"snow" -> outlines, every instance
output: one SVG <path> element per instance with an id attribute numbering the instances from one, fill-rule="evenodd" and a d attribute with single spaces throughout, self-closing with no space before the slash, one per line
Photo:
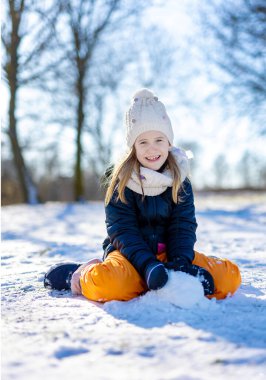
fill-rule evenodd
<path id="1" fill-rule="evenodd" d="M 166 287 L 128 302 L 111 302 L 103 304 L 88 301 L 83 296 L 72 296 L 70 292 L 49 291 L 43 288 L 43 277 L 46 270 L 52 265 L 60 261 L 71 261 L 84 262 L 94 257 L 102 258 L 101 242 L 105 236 L 104 208 L 102 203 L 70 204 L 50 203 L 43 205 L 21 205 L 2 207 L 2 379 L 30 379 L 47 378 L 51 380 L 61 378 L 65 380 L 76 378 L 83 379 L 176 380 L 217 379 L 266 379 L 266 292 L 265 288 L 266 196 L 262 194 L 226 195 L 204 195 L 196 197 L 198 228 L 196 249 L 207 254 L 228 257 L 240 266 L 243 282 L 236 294 L 222 301 L 207 300 L 197 279 L 182 273 L 170 272 L 170 279 Z"/>

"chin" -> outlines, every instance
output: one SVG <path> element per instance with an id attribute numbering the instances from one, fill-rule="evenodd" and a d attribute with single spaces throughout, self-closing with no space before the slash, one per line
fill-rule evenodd
<path id="1" fill-rule="evenodd" d="M 161 163 L 157 163 L 155 164 L 149 163 L 145 166 L 148 167 L 150 169 L 154 170 L 158 170 L 164 165 Z"/>

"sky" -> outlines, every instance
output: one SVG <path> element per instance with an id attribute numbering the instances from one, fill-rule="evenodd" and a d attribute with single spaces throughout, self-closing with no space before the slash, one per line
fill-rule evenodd
<path id="1" fill-rule="evenodd" d="M 252 121 L 246 117 L 236 120 L 232 118 L 226 119 L 224 113 L 225 111 L 222 106 L 214 106 L 203 108 L 200 117 L 200 121 L 188 108 L 181 111 L 176 109 L 176 102 L 172 107 L 173 99 L 173 93 L 169 97 L 164 93 L 162 100 L 165 104 L 173 126 L 175 137 L 175 144 L 182 146 L 182 142 L 193 141 L 197 142 L 201 147 L 200 152 L 194 152 L 194 159 L 198 169 L 193 174 L 194 180 L 199 187 L 201 187 L 202 176 L 208 177 L 207 182 L 212 183 L 215 181 L 216 175 L 213 170 L 213 162 L 218 155 L 224 154 L 231 170 L 238 163 L 245 150 L 256 152 L 266 161 L 265 146 L 265 139 L 258 136 L 252 131 Z M 196 33 L 195 18 L 193 15 L 200 1 L 196 0 L 170 0 L 163 3 L 163 6 L 157 6 L 148 9 L 144 18 L 146 20 L 165 29 L 173 39 L 191 38 L 196 39 Z M 190 96 L 199 96 L 204 91 L 206 94 L 213 89 L 213 84 L 209 82 L 206 77 L 200 77 L 195 84 L 194 92 Z M 230 179 L 228 184 L 234 187 L 239 185 L 239 178 L 236 172 Z"/>
<path id="2" fill-rule="evenodd" d="M 212 184 L 215 180 L 216 174 L 213 168 L 213 162 L 218 155 L 224 154 L 229 166 L 229 185 L 236 187 L 239 183 L 239 177 L 231 170 L 239 161 L 243 153 L 246 149 L 259 153 L 262 159 L 266 159 L 264 151 L 265 141 L 252 132 L 252 122 L 247 117 L 240 120 L 225 120 L 224 115 L 224 108 L 216 106 L 202 109 L 199 121 L 189 109 L 177 110 L 175 104 L 175 93 L 167 94 L 167 90 L 157 94 L 165 105 L 173 125 L 175 136 L 175 145 L 182 146 L 182 142 L 195 140 L 200 146 L 201 150 L 194 153 L 194 160 L 197 168 L 192 177 L 198 188 L 207 183 Z M 143 17 L 143 22 L 157 25 L 165 29 L 172 38 L 186 38 L 190 36 L 195 37 L 195 30 L 194 20 L 192 16 L 194 7 L 198 5 L 198 0 L 169 0 L 161 6 L 155 6 L 147 10 Z M 73 130 L 60 131 L 61 127 L 55 125 L 49 128 L 49 133 L 45 135 L 46 142 L 51 143 L 61 132 L 62 145 L 59 155 L 64 163 L 60 174 L 71 175 L 73 164 L 72 158 L 76 149 L 73 144 L 76 135 Z M 125 133 L 122 126 L 115 135 L 115 147 L 113 157 L 114 161 L 121 156 L 121 148 L 124 144 Z M 203 88 L 206 93 L 213 86 L 203 76 L 196 82 L 191 96 L 200 96 Z M 2 120 L 5 120 L 8 102 L 8 91 L 1 82 L 1 92 L 3 101 L 1 101 Z M 36 152 L 31 153 L 27 152 L 27 157 L 30 162 L 36 161 Z M 128 100 L 129 105 L 132 92 L 125 88 L 125 96 Z M 24 128 L 34 134 L 35 128 L 29 123 Z M 84 138 L 85 149 L 89 147 L 90 141 Z M 27 94 L 24 94 L 24 104 L 27 104 Z M 6 149 L 4 145 L 2 154 L 6 155 Z M 132 88 L 133 92 L 139 88 Z"/>

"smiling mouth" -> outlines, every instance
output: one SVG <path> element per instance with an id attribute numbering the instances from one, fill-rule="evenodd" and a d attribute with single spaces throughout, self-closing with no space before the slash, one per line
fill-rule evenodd
<path id="1" fill-rule="evenodd" d="M 153 162 L 157 161 L 160 157 L 160 155 L 156 156 L 150 157 L 146 157 L 147 160 L 151 162 Z"/>

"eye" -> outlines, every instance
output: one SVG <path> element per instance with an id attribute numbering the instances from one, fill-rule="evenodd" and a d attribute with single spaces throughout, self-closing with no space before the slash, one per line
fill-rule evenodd
<path id="1" fill-rule="evenodd" d="M 141 144 L 139 145 L 142 145 L 147 144 L 145 143 L 147 142 L 143 141 L 139 143 Z"/>
<path id="2" fill-rule="evenodd" d="M 164 140 L 162 139 L 157 139 L 156 142 L 162 142 Z"/>

